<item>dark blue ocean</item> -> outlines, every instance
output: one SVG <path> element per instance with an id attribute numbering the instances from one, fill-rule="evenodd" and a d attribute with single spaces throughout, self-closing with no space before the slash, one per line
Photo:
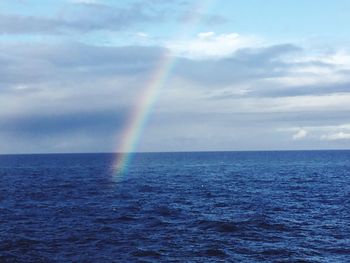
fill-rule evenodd
<path id="1" fill-rule="evenodd" d="M 192 153 L 154 153 L 136 154 L 129 170 L 123 177 L 116 178 L 111 175 L 111 168 L 114 158 L 112 154 L 13 155 L 0 155 L 0 262 L 350 262 L 350 151 L 291 151 L 287 152 L 214 152 Z"/>

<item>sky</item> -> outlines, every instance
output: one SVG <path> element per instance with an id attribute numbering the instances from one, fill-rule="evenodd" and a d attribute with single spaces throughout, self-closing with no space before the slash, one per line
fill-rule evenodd
<path id="1" fill-rule="evenodd" d="M 115 152 L 125 138 L 128 124 L 137 111 L 144 111 L 136 136 L 133 151 L 210 151 L 350 149 L 350 35 L 347 30 L 350 23 L 350 1 L 344 0 L 264 0 L 225 1 L 221 0 L 143 0 L 0 0 L 0 153 Z M 144 108 L 140 107 L 151 88 L 158 91 Z"/>

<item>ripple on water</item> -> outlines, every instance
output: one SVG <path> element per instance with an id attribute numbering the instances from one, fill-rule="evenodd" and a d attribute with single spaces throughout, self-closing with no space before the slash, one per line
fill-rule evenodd
<path id="1" fill-rule="evenodd" d="M 0 262 L 307 262 L 347 262 L 350 256 L 350 208 L 349 204 L 350 182 L 350 152 L 346 151 L 320 152 L 252 152 L 136 154 L 128 173 L 120 181 L 113 180 L 109 168 L 115 156 L 107 154 L 0 156 Z"/>

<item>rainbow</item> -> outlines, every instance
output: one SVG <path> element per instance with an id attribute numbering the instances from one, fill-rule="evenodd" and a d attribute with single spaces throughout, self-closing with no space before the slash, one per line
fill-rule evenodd
<path id="1" fill-rule="evenodd" d="M 150 114 L 152 107 L 157 99 L 159 92 L 164 85 L 170 75 L 173 68 L 177 60 L 175 55 L 165 51 L 159 60 L 157 65 L 144 89 L 143 92 L 137 100 L 136 105 L 131 113 L 121 137 L 117 150 L 116 159 L 113 166 L 114 175 L 119 176 L 125 173 L 131 159 L 133 153 L 134 153 Z M 190 29 L 194 30 L 194 27 L 199 24 L 204 11 L 210 6 L 208 5 L 214 1 L 212 0 L 205 1 L 200 1 L 201 5 L 195 4 L 191 10 L 191 16 L 185 18 L 186 29 L 187 33 Z"/>
<path id="2" fill-rule="evenodd" d="M 142 132 L 150 114 L 149 114 L 158 96 L 160 90 L 170 73 L 172 68 L 175 63 L 175 59 L 169 54 L 163 54 L 159 62 L 158 61 L 157 69 L 150 79 L 146 89 L 144 89 L 143 94 L 139 97 L 139 101 L 131 114 L 125 129 L 122 136 L 122 141 L 118 148 L 115 169 L 118 174 L 122 174 L 125 170 L 128 165 L 131 158 L 131 155 L 135 150 L 140 138 Z"/>

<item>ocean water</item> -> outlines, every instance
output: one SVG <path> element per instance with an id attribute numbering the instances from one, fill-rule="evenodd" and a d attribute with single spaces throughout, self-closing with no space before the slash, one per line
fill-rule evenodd
<path id="1" fill-rule="evenodd" d="M 0 156 L 0 262 L 350 262 L 350 151 L 293 151 L 289 152 L 216 152 L 194 153 L 158 153 L 136 154 L 129 170 L 123 177 L 114 177 L 110 170 L 115 156 L 111 154 L 14 155 Z"/>

